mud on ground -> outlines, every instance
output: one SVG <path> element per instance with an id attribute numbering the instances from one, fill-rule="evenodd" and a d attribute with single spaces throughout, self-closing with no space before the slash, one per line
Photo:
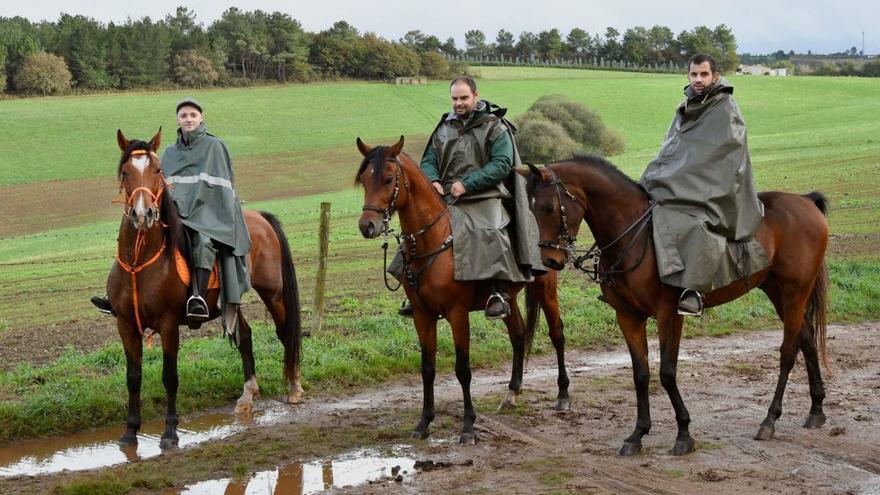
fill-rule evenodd
<path id="1" fill-rule="evenodd" d="M 792 373 L 774 440 L 759 442 L 752 439 L 768 407 L 776 381 L 781 330 L 751 332 L 720 338 L 684 340 L 678 369 L 679 385 L 692 419 L 690 430 L 697 442 L 696 452 L 680 458 L 669 455 L 677 431 L 671 405 L 657 378 L 657 341 L 652 342 L 652 431 L 643 441 L 644 453 L 623 459 L 615 452 L 634 426 L 636 411 L 629 358 L 622 347 L 604 351 L 573 351 L 566 355 L 571 378 L 572 410 L 555 412 L 556 376 L 554 356 L 542 356 L 530 361 L 518 410 L 502 413 L 495 412 L 506 390 L 508 370 L 475 370 L 472 389 L 477 410 L 477 445 L 460 447 L 456 442 L 461 420 L 461 390 L 453 375 L 437 377 L 437 417 L 432 428 L 432 441 L 409 440 L 409 433 L 419 416 L 422 394 L 418 376 L 348 397 L 310 397 L 279 425 L 254 428 L 225 440 L 210 442 L 123 466 L 79 474 L 0 479 L 0 493 L 44 492 L 75 480 L 105 479 L 109 476 L 139 480 L 135 493 L 174 493 L 195 482 L 208 479 L 238 477 L 246 482 L 250 474 L 296 460 L 308 461 L 364 447 L 393 452 L 404 446 L 409 457 L 430 463 L 403 475 L 402 481 L 386 478 L 366 485 L 333 489 L 339 493 L 625 493 L 648 494 L 697 493 L 817 494 L 880 493 L 880 323 L 830 327 L 828 341 L 830 370 L 825 370 L 827 425 L 818 429 L 802 429 L 810 404 L 805 368 L 800 361 Z"/>

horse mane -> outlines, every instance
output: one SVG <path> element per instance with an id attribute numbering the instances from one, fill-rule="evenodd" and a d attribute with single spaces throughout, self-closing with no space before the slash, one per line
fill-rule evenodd
<path id="1" fill-rule="evenodd" d="M 374 170 L 373 177 L 374 181 L 379 181 L 386 165 L 385 151 L 389 146 L 378 146 L 374 148 L 364 157 L 355 177 L 354 184 L 361 184 L 360 176 L 370 164 L 374 164 Z"/>
<path id="2" fill-rule="evenodd" d="M 647 194 L 643 187 L 637 182 L 633 180 L 612 163 L 603 157 L 598 155 L 588 154 L 583 155 L 576 155 L 569 160 L 554 162 L 547 165 L 561 165 L 567 163 L 572 163 L 579 166 L 588 167 L 598 170 L 600 174 L 608 178 L 614 182 L 618 189 L 628 189 L 643 195 Z"/>

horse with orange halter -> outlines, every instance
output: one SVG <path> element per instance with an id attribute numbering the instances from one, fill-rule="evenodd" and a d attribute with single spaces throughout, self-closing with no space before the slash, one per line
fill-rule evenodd
<path id="1" fill-rule="evenodd" d="M 451 325 L 456 354 L 455 371 L 464 395 L 464 411 L 461 443 L 473 443 L 476 438 L 474 431 L 475 412 L 471 401 L 469 353 L 470 330 L 469 312 L 484 309 L 492 288 L 490 281 L 459 281 L 454 279 L 451 221 L 447 205 L 412 158 L 402 151 L 404 140 L 402 136 L 393 146 L 369 147 L 358 138 L 357 145 L 364 158 L 358 170 L 355 181 L 364 187 L 365 205 L 358 225 L 364 238 L 375 238 L 388 231 L 390 219 L 395 213 L 399 216 L 404 246 L 405 291 L 414 308 L 414 320 L 421 348 L 421 369 L 424 397 L 421 419 L 412 434 L 413 438 L 426 438 L 429 434 L 429 426 L 434 417 L 434 384 L 438 318 L 445 318 Z M 564 364 L 564 338 L 557 300 L 557 278 L 555 272 L 549 272 L 528 283 L 514 283 L 507 287 L 511 310 L 504 320 L 513 349 L 513 363 L 507 395 L 500 407 L 514 407 L 521 392 L 524 360 L 530 349 L 539 308 L 543 310 L 548 323 L 550 336 L 556 350 L 559 373 L 557 382 L 559 387 L 556 410 L 567 410 L 570 405 L 568 390 L 569 381 Z M 528 324 L 524 322 L 517 306 L 516 295 L 525 285 L 528 311 Z"/>
<path id="2" fill-rule="evenodd" d="M 645 190 L 604 159 L 597 157 L 581 157 L 519 172 L 528 177 L 527 189 L 541 232 L 542 261 L 547 267 L 561 271 L 575 254 L 574 243 L 582 220 L 587 223 L 596 241 L 593 247 L 573 260 L 576 267 L 582 269 L 600 284 L 603 300 L 613 308 L 631 355 L 638 411 L 635 430 L 624 442 L 619 451 L 620 455 L 631 455 L 641 451 L 641 439 L 651 428 L 649 401 L 649 376 L 646 322 L 649 317 L 656 318 L 660 347 L 660 378 L 675 410 L 678 434 L 672 453 L 678 456 L 692 451 L 695 443 L 688 431 L 690 417 L 677 386 L 677 363 L 683 320 L 676 307 L 682 289 L 660 283 L 650 226 L 653 205 Z M 778 383 L 767 414 L 755 438 L 763 441 L 774 436 L 776 420 L 781 416 L 783 394 L 798 351 L 805 355 L 812 405 L 804 427 L 819 428 L 826 420 L 821 406 L 825 395 L 821 377 L 818 356 L 825 362 L 826 315 L 828 276 L 824 256 L 828 241 L 827 202 L 818 192 L 802 195 L 779 192 L 765 192 L 757 195 L 765 207 L 765 216 L 754 237 L 763 247 L 770 262 L 767 268 L 707 294 L 704 300 L 706 308 L 720 305 L 740 297 L 756 286 L 768 296 L 784 326 Z"/>
<path id="3" fill-rule="evenodd" d="M 109 299 L 116 317 L 118 330 L 126 354 L 128 399 L 127 427 L 120 444 L 136 444 L 141 421 L 140 395 L 144 338 L 159 333 L 163 352 L 163 383 L 166 389 L 167 407 L 165 429 L 159 445 L 163 448 L 176 447 L 178 442 L 176 402 L 178 375 L 179 326 L 185 323 L 185 305 L 188 295 L 186 279 L 189 269 L 179 270 L 179 259 L 188 259 L 188 247 L 183 226 L 167 188 L 157 151 L 160 144 L 161 129 L 149 142 L 126 139 L 121 130 L 116 133 L 122 154 L 117 171 L 125 210 L 119 229 L 117 259 L 111 270 L 107 285 Z M 294 267 L 287 240 L 277 219 L 269 213 L 245 211 L 245 219 L 250 236 L 251 248 L 247 258 L 252 284 L 271 314 L 276 327 L 276 333 L 284 347 L 284 375 L 288 388 L 287 403 L 297 403 L 302 393 L 300 380 L 301 321 L 299 299 Z M 239 308 L 237 316 L 237 344 L 243 363 L 245 384 L 235 412 L 250 412 L 259 389 L 255 376 L 251 329 Z M 220 315 L 217 308 L 219 288 L 209 289 L 207 301 L 213 319 Z"/>

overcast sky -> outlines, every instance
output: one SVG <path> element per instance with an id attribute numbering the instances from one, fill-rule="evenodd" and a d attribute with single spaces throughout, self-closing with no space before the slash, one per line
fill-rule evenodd
<path id="1" fill-rule="evenodd" d="M 196 0 L 183 4 L 197 13 L 197 20 L 206 27 L 232 5 L 244 10 L 282 11 L 299 20 L 306 31 L 315 32 L 329 28 L 336 20 L 345 20 L 360 30 L 374 32 L 388 39 L 397 40 L 407 31 L 417 29 L 440 38 L 454 37 L 461 49 L 465 30 L 480 28 L 491 42 L 502 27 L 517 35 L 523 31 L 537 32 L 557 27 L 564 35 L 576 26 L 594 34 L 604 34 L 606 27 L 611 26 L 622 32 L 631 27 L 660 25 L 670 27 L 676 34 L 702 24 L 712 28 L 723 23 L 731 28 L 736 36 L 740 53 L 768 53 L 781 49 L 787 51 L 825 53 L 844 51 L 854 46 L 861 51 L 863 30 L 866 54 L 880 54 L 880 0 L 829 1 L 825 0 L 739 0 L 734 2 L 622 0 L 584 1 L 572 0 L 461 0 L 396 2 L 389 0 L 332 0 L 310 1 L 256 0 L 223 2 Z M 148 16 L 156 21 L 173 12 L 182 3 L 178 0 L 154 0 L 146 2 L 111 0 L 90 0 L 86 3 L 55 0 L 35 0 L 27 1 L 1 0 L 0 17 L 22 16 L 32 20 L 56 20 L 62 12 L 83 15 L 103 21 L 121 22 L 130 17 L 134 19 Z"/>

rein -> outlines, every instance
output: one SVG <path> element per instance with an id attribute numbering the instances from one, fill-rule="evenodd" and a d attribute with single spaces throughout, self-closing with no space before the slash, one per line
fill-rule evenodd
<path id="1" fill-rule="evenodd" d="M 644 233 L 650 224 L 651 212 L 656 205 L 655 201 L 650 201 L 648 207 L 635 221 L 613 240 L 602 247 L 598 247 L 598 240 L 583 254 L 575 258 L 572 263 L 575 268 L 587 274 L 590 279 L 600 284 L 613 284 L 612 276 L 629 272 L 638 267 L 644 259 L 649 242 L 647 236 L 637 262 L 628 268 L 619 268 L 626 256 L 634 246 L 639 237 Z M 568 189 L 552 169 L 546 168 L 551 175 L 560 209 L 561 222 L 559 234 L 555 240 L 545 240 L 539 241 L 538 246 L 542 248 L 549 248 L 564 251 L 567 259 L 578 252 L 575 248 L 576 236 L 572 235 L 568 225 L 567 210 L 563 202 L 563 193 L 578 204 L 586 213 L 587 207 L 573 194 Z M 602 268 L 601 257 L 604 252 L 618 244 L 623 238 L 635 230 L 634 235 L 608 269 Z M 591 266 L 583 266 L 586 261 L 592 261 Z"/>

